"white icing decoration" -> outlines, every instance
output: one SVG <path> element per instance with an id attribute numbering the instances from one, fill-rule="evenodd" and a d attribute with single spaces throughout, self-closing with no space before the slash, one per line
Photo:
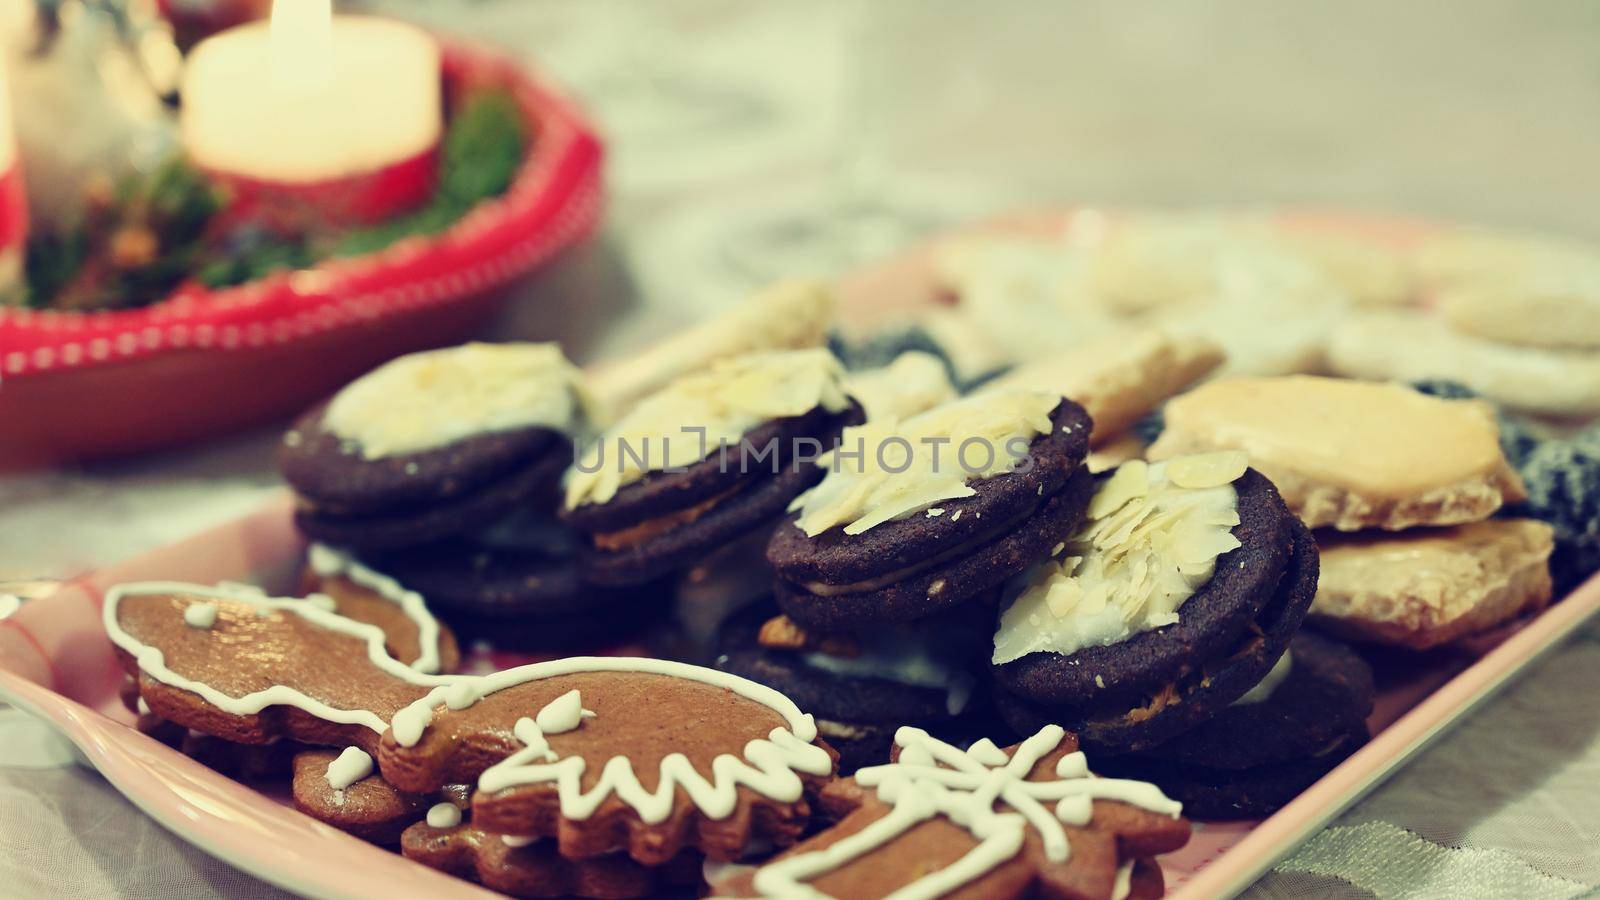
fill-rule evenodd
<path id="1" fill-rule="evenodd" d="M 364 640 L 371 665 L 402 681 L 423 687 L 451 684 L 461 676 L 438 676 L 419 672 L 393 659 L 384 648 L 385 636 L 381 629 L 321 610 L 297 598 L 272 599 L 253 593 L 178 582 L 140 582 L 117 585 L 108 590 L 102 612 L 103 624 L 111 641 L 134 657 L 143 672 L 160 682 L 198 694 L 204 701 L 226 713 L 241 716 L 255 714 L 270 706 L 292 706 L 331 723 L 363 725 L 381 734 L 389 727 L 382 717 L 367 709 L 338 709 L 288 686 L 276 685 L 239 697 L 232 697 L 207 684 L 187 678 L 167 668 L 161 649 L 147 645 L 127 633 L 118 622 L 118 610 L 123 597 L 138 595 L 174 595 L 227 600 L 252 606 L 260 615 L 295 614 L 321 627 Z"/>
<path id="2" fill-rule="evenodd" d="M 1243 705 L 1253 705 L 1268 700 L 1289 675 L 1292 669 L 1292 659 L 1290 651 L 1285 651 L 1269 672 L 1253 687 L 1232 704 L 1236 706 Z"/>
<path id="3" fill-rule="evenodd" d="M 859 769 L 854 778 L 864 787 L 875 788 L 878 798 L 891 806 L 890 812 L 865 828 L 825 848 L 767 864 L 756 872 L 753 885 L 761 895 L 791 898 L 821 898 L 826 896 L 803 883 L 841 867 L 887 844 L 922 822 L 940 816 L 966 830 L 979 844 L 947 867 L 928 873 L 890 894 L 897 900 L 922 900 L 939 897 L 975 880 L 1015 856 L 1023 847 L 1028 827 L 1038 832 L 1047 860 L 1060 864 L 1069 858 L 1070 844 L 1060 816 L 1064 811 L 1074 825 L 1085 801 L 1114 800 L 1175 817 L 1181 813 L 1181 804 L 1166 797 L 1156 786 L 1142 782 L 1085 776 L 1043 781 L 1026 780 L 1038 761 L 1058 747 L 1066 732 L 1051 724 L 1023 742 L 1006 763 L 989 764 L 910 726 L 899 728 L 895 740 L 901 751 L 896 763 Z M 993 758 L 985 747 L 977 755 Z"/>
<path id="4" fill-rule="evenodd" d="M 1125 900 L 1131 892 L 1132 883 L 1131 876 L 1136 860 L 1128 860 L 1119 867 L 1114 882 L 1111 900 Z"/>
<path id="5" fill-rule="evenodd" d="M 1127 462 L 1100 485 L 1090 503 L 1086 521 L 1065 541 L 1062 548 L 1011 582 L 994 639 L 992 663 L 1002 665 L 1033 653 L 1053 652 L 1068 656 L 1086 647 L 1117 644 L 1131 636 L 1178 622 L 1180 606 L 1213 577 L 1217 558 L 1241 545 L 1231 529 L 1239 524 L 1237 494 L 1230 481 L 1214 482 L 1231 472 L 1196 482 L 1180 474 L 1186 464 L 1206 461 L 1201 457 L 1182 457 L 1162 463 Z M 1184 487 L 1179 482 L 1208 484 L 1204 487 Z M 1245 471 L 1241 455 L 1236 473 Z"/>
<path id="6" fill-rule="evenodd" d="M 408 355 L 391 361 L 348 385 L 330 402 L 320 422 L 327 431 L 357 446 L 366 459 L 421 452 L 479 435 L 537 426 L 571 432 L 583 407 L 578 373 L 554 343 L 470 344 Z"/>
<path id="7" fill-rule="evenodd" d="M 217 606 L 213 603 L 195 603 L 187 606 L 184 611 L 183 616 L 185 622 L 188 626 L 201 629 L 209 629 L 214 626 L 217 618 Z"/>
<path id="8" fill-rule="evenodd" d="M 596 716 L 595 712 L 583 708 L 580 692 L 574 689 L 553 700 L 537 713 L 534 721 L 543 734 L 556 734 L 569 732 L 578 728 L 584 718 Z"/>
<path id="9" fill-rule="evenodd" d="M 619 796 L 649 823 L 661 822 L 671 811 L 675 790 L 683 789 L 703 814 L 720 820 L 733 812 L 741 785 L 778 802 L 794 802 L 804 791 L 799 774 L 822 776 L 834 771 L 828 752 L 812 743 L 817 737 L 816 722 L 779 691 L 728 673 L 662 659 L 617 657 L 569 657 L 481 675 L 425 675 L 399 663 L 384 651 L 381 629 L 322 611 L 298 599 L 269 599 L 183 583 L 143 582 L 115 586 L 107 592 L 102 621 L 112 642 L 133 656 L 143 672 L 163 683 L 195 693 L 212 706 L 232 715 L 249 715 L 276 705 L 292 706 L 328 722 L 364 725 L 379 733 L 389 729 L 400 746 L 415 746 L 431 722 L 436 708 L 454 699 L 462 709 L 493 693 L 530 682 L 576 673 L 617 672 L 648 674 L 685 679 L 727 690 L 776 713 L 784 722 L 763 739 L 751 740 L 743 749 L 743 757 L 724 753 L 712 761 L 709 781 L 679 753 L 662 759 L 657 792 L 645 792 L 627 758 L 619 755 L 606 762 L 598 783 L 586 794 L 578 786 L 587 762 L 582 757 L 554 758 L 536 720 L 522 717 L 513 732 L 526 746 L 482 773 L 478 788 L 491 792 L 526 783 L 557 783 L 564 817 L 583 820 L 609 795 Z M 365 640 L 370 664 L 402 682 L 432 688 L 426 695 L 398 711 L 387 724 L 371 710 L 336 708 L 282 684 L 234 698 L 207 684 L 183 677 L 167 667 L 161 649 L 142 643 L 121 627 L 117 613 L 123 598 L 133 595 L 209 596 L 246 604 L 266 612 L 296 614 L 322 627 Z M 566 716 L 555 715 L 556 725 L 566 725 Z"/>
<path id="10" fill-rule="evenodd" d="M 525 847 L 534 843 L 538 838 L 528 836 L 502 835 L 502 840 L 505 845 L 512 848 L 518 848 Z"/>
<path id="11" fill-rule="evenodd" d="M 576 657 L 535 664 L 482 677 L 485 695 L 525 682 L 577 672 L 637 672 L 689 679 L 731 691 L 778 714 L 787 725 L 774 728 L 765 739 L 750 740 L 740 756 L 724 753 L 712 761 L 709 781 L 680 754 L 669 755 L 661 761 L 657 791 L 645 791 L 626 756 L 616 756 L 605 763 L 598 782 L 585 794 L 579 784 L 588 762 L 580 757 L 556 758 L 535 719 L 519 719 L 513 731 L 525 747 L 482 773 L 477 788 L 491 793 L 514 786 L 535 783 L 556 783 L 563 817 L 577 820 L 587 818 L 608 796 L 617 795 L 648 823 L 661 822 L 671 811 L 676 790 L 682 789 L 703 814 L 719 820 L 734 811 L 740 785 L 781 803 L 799 799 L 804 786 L 798 774 L 825 775 L 832 771 L 832 762 L 825 750 L 813 744 L 817 734 L 815 722 L 782 693 L 731 674 L 682 663 L 648 658 Z M 402 712 L 439 703 L 438 689 Z"/>
<path id="12" fill-rule="evenodd" d="M 460 809 L 452 803 L 442 802 L 436 804 L 429 809 L 426 816 L 426 821 L 429 826 L 436 829 L 454 828 L 462 822 L 462 814 Z"/>
<path id="13" fill-rule="evenodd" d="M 337 604 L 334 598 L 324 593 L 311 593 L 306 598 L 307 602 L 320 609 L 329 612 L 335 612 L 337 608 Z"/>
<path id="14" fill-rule="evenodd" d="M 714 453 L 720 445 L 735 446 L 749 430 L 769 421 L 802 415 L 818 407 L 840 413 L 851 405 L 842 387 L 843 368 L 835 357 L 822 348 L 760 352 L 718 360 L 703 370 L 681 377 L 639 402 L 583 451 L 565 476 L 567 508 L 610 501 L 620 487 L 635 482 L 649 472 L 686 467 Z M 767 455 L 764 467 L 770 472 L 773 458 Z"/>
<path id="15" fill-rule="evenodd" d="M 312 572 L 321 578 L 342 577 L 399 606 L 403 613 L 417 625 L 418 632 L 419 656 L 410 666 L 418 671 L 426 673 L 438 673 L 441 667 L 440 648 L 441 631 L 439 622 L 429 610 L 422 595 L 406 588 L 393 578 L 365 566 L 348 554 L 319 543 L 314 543 L 307 549 L 308 564 Z"/>
<path id="16" fill-rule="evenodd" d="M 857 535 L 887 521 L 902 519 L 946 501 L 975 495 L 971 482 L 1010 472 L 1024 462 L 1028 447 L 1036 436 L 1051 432 L 1050 414 L 1062 397 L 1031 391 L 1000 391 L 947 403 L 901 421 L 886 417 L 844 430 L 838 448 L 818 458 L 828 472 L 821 482 L 795 499 L 788 509 L 800 513 L 795 525 L 812 538 L 836 526 L 849 535 Z"/>
<path id="17" fill-rule="evenodd" d="M 373 759 L 369 754 L 356 747 L 348 747 L 335 759 L 329 763 L 326 773 L 326 778 L 330 787 L 337 791 L 342 791 L 371 774 L 373 770 Z"/>
<path id="18" fill-rule="evenodd" d="M 136 708 L 139 715 L 144 716 L 150 715 L 152 711 L 148 704 L 143 697 L 138 697 L 136 704 Z"/>

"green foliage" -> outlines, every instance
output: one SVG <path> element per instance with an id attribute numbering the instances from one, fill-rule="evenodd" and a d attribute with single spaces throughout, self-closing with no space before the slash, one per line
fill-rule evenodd
<path id="1" fill-rule="evenodd" d="M 217 234 L 212 225 L 223 201 L 202 174 L 176 157 L 145 177 L 124 179 L 100 201 L 91 200 L 81 223 L 60 233 L 39 232 L 31 237 L 26 255 L 26 287 L 15 296 L 0 296 L 0 303 L 75 309 L 110 309 L 143 306 L 160 300 L 190 277 L 211 288 L 233 287 L 281 270 L 310 267 L 321 259 L 373 253 L 407 237 L 436 234 L 446 229 L 477 204 L 505 193 L 517 174 L 529 139 L 514 97 L 501 90 L 480 90 L 467 95 L 450 117 L 441 145 L 436 190 L 423 207 L 371 226 L 329 234 L 283 236 L 247 224 Z M 152 250 L 129 256 L 129 243 Z"/>

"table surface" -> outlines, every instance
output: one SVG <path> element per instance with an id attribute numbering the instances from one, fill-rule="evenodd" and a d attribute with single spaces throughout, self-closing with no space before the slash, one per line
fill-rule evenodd
<path id="1" fill-rule="evenodd" d="M 581 361 L 618 353 L 717 309 L 772 274 L 836 271 L 925 229 L 1020 206 L 1090 202 L 1120 205 L 1310 205 L 1398 211 L 1600 236 L 1600 5 L 1586 0 L 1288 4 L 1258 0 L 1209 4 L 844 2 L 461 0 L 403 3 L 376 3 L 448 30 L 504 44 L 547 67 L 587 101 L 609 136 L 613 198 L 605 233 L 530 283 L 490 334 L 562 340 Z M 1250 896 L 1577 896 L 1600 882 L 1600 708 L 1590 688 L 1600 670 L 1600 629 L 1592 626 L 1261 880 Z M 0 712 L 0 894 L 93 897 L 272 897 L 279 892 L 199 853 L 154 825 L 29 721 Z M 0 579 L 64 576 L 168 542 L 251 509 L 276 488 L 270 428 L 223 442 L 144 458 L 0 479 Z"/>

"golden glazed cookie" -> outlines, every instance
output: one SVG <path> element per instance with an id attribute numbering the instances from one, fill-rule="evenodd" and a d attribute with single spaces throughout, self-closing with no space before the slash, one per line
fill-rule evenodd
<path id="1" fill-rule="evenodd" d="M 1084 406 L 1095 423 L 1090 446 L 1098 447 L 1108 444 L 1163 401 L 1194 384 L 1222 364 L 1225 355 L 1216 343 L 1203 337 L 1181 339 L 1156 329 L 1124 330 L 1062 354 L 1023 365 L 987 385 L 986 390 L 1036 390 L 1067 397 Z"/>
<path id="2" fill-rule="evenodd" d="M 1322 628 L 1354 639 L 1397 645 L 1422 651 L 1493 627 L 1524 612 L 1540 610 L 1551 598 L 1552 588 L 1547 562 L 1552 549 L 1552 528 L 1532 519 L 1502 519 L 1393 535 L 1318 535 L 1322 572 L 1311 615 Z"/>
<path id="3" fill-rule="evenodd" d="M 1566 417 L 1600 414 L 1600 352 L 1564 351 L 1503 343 L 1454 330 L 1440 318 L 1419 312 L 1370 314 L 1353 317 L 1333 331 L 1327 351 L 1330 370 L 1347 377 L 1409 381 L 1438 378 L 1456 381 L 1500 404 L 1538 414 Z"/>
<path id="4" fill-rule="evenodd" d="M 1526 494 L 1520 479 L 1501 452 L 1494 412 L 1482 401 L 1440 400 L 1400 386 L 1305 376 L 1241 378 L 1214 381 L 1169 402 L 1165 409 L 1165 430 L 1147 454 L 1153 460 L 1219 449 L 1243 449 L 1253 465 L 1277 486 L 1287 504 L 1308 526 L 1353 531 L 1369 528 L 1399 530 L 1421 525 L 1450 525 L 1481 520 Z"/>

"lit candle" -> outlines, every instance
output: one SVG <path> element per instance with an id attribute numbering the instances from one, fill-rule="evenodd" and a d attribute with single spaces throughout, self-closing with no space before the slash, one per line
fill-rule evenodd
<path id="1" fill-rule="evenodd" d="M 12 122 L 10 87 L 4 61 L 0 58 L 0 291 L 16 283 L 21 276 L 28 221 L 28 211 Z"/>
<path id="2" fill-rule="evenodd" d="M 235 214 L 290 228 L 373 222 L 420 202 L 431 192 L 442 125 L 439 45 L 416 26 L 380 17 L 332 16 L 330 0 L 275 0 L 270 21 L 250 23 L 222 32 L 196 45 L 185 68 L 182 89 L 181 137 L 189 159 L 232 192 Z"/>

